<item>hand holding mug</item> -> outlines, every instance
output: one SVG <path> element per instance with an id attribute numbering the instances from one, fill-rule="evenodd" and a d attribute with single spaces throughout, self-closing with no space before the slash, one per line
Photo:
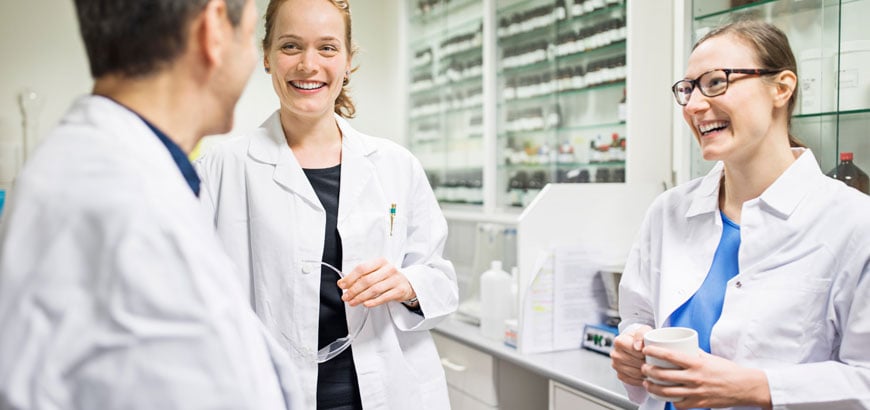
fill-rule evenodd
<path id="1" fill-rule="evenodd" d="M 626 331 L 615 338 L 613 348 L 610 354 L 612 362 L 612 367 L 617 373 L 618 379 L 624 383 L 635 386 L 641 386 L 644 380 L 644 376 L 641 371 L 641 367 L 644 363 L 644 356 L 642 352 L 643 346 L 643 335 L 653 329 L 647 325 L 641 325 L 630 331 Z"/>
<path id="2" fill-rule="evenodd" d="M 666 327 L 652 330 L 644 334 L 644 346 L 654 346 L 678 352 L 691 354 L 700 352 L 697 333 L 694 329 L 681 327 Z M 645 359 L 646 363 L 658 367 L 670 369 L 680 369 L 680 367 L 670 362 L 646 354 Z M 676 402 L 683 400 L 683 397 L 665 397 L 650 393 L 652 397 L 658 400 Z M 650 382 L 661 385 L 672 386 L 679 384 L 655 379 L 651 377 L 646 377 Z"/>

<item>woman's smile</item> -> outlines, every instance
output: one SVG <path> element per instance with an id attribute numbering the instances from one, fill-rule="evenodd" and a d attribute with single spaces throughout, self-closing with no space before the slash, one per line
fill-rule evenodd
<path id="1" fill-rule="evenodd" d="M 287 83 L 294 89 L 305 94 L 313 93 L 318 91 L 326 87 L 326 83 L 320 81 L 300 80 L 292 80 Z"/>
<path id="2" fill-rule="evenodd" d="M 717 120 L 715 121 L 706 121 L 700 122 L 695 126 L 698 130 L 701 137 L 712 137 L 716 135 L 730 127 L 730 122 L 722 120 Z"/>

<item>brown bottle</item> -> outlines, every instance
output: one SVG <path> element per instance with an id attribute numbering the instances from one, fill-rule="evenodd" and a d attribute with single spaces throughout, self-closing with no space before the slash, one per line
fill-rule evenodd
<path id="1" fill-rule="evenodd" d="M 870 194 L 870 177 L 853 163 L 853 152 L 841 152 L 839 165 L 828 173 L 827 175 L 838 180 L 842 181 L 848 185 L 857 189 L 866 194 Z"/>

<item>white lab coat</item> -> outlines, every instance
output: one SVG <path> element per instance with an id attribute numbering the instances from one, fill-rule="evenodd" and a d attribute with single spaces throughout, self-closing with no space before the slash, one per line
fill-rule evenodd
<path id="1" fill-rule="evenodd" d="M 410 312 L 402 303 L 392 302 L 371 309 L 370 318 L 352 346 L 363 406 L 368 409 L 449 409 L 445 376 L 429 330 L 458 307 L 457 277 L 451 263 L 441 257 L 448 227 L 420 164 L 407 150 L 388 140 L 368 136 L 354 130 L 342 117 L 335 117 L 342 134 L 342 161 L 337 225 L 343 248 L 343 270 L 350 271 L 361 262 L 385 256 L 408 278 L 418 297 L 423 316 Z M 302 383 L 306 408 L 314 408 L 316 400 L 318 325 L 319 315 L 320 267 L 302 261 L 322 259 L 326 213 L 285 139 L 277 111 L 249 136 L 224 142 L 195 163 L 212 200 L 207 204 L 215 214 L 216 228 L 233 258 L 243 269 L 250 284 L 252 303 L 258 315 L 292 357 Z M 361 318 L 362 307 L 347 307 L 348 329 L 354 329 Z M 396 218 L 390 235 L 390 204 L 396 203 Z"/>
<path id="2" fill-rule="evenodd" d="M 165 147 L 139 117 L 109 99 L 89 95 L 78 100 L 18 175 L 0 234 L 0 409 L 286 409 L 293 381 L 281 347 L 272 340 L 250 308 L 241 284 L 199 203 Z"/>
<path id="3" fill-rule="evenodd" d="M 774 409 L 847 409 L 870 408 L 870 197 L 822 174 L 810 150 L 794 149 L 800 156 L 760 197 L 744 203 L 741 215 L 741 243 L 738 255 L 739 274 L 728 282 L 722 313 L 711 334 L 711 352 L 742 365 L 763 369 L 768 378 Z M 663 193 L 650 207 L 638 239 L 630 255 L 620 286 L 621 331 L 640 323 L 657 327 L 666 326 L 669 315 L 695 293 L 707 275 L 723 230 L 718 207 L 719 182 L 724 168 L 720 162 L 705 176 Z M 641 409 L 661 409 L 662 403 L 649 398 L 642 387 L 625 386 L 635 402 L 645 401 Z"/>

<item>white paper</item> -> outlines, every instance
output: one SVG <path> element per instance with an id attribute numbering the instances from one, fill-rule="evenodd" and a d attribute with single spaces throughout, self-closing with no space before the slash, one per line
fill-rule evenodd
<path id="1" fill-rule="evenodd" d="M 599 254 L 588 247 L 570 246 L 557 247 L 554 253 L 554 317 L 554 337 L 553 350 L 561 350 L 579 348 L 582 338 L 584 328 L 586 324 L 600 324 L 603 320 L 603 311 L 607 306 L 606 291 L 597 272 L 603 268 L 603 264 L 598 260 Z"/>
<path id="2" fill-rule="evenodd" d="M 541 254 L 536 262 L 532 281 L 525 286 L 522 311 L 520 316 L 519 349 L 522 353 L 548 352 L 553 350 L 553 334 L 554 278 L 552 251 Z"/>
<path id="3" fill-rule="evenodd" d="M 588 244 L 573 244 L 555 247 L 540 256 L 536 262 L 533 279 L 526 287 L 520 325 L 519 348 L 522 353 L 536 353 L 580 348 L 585 324 L 601 324 L 608 304 L 606 290 L 598 272 L 602 270 L 612 271 L 617 262 L 624 259 Z"/>

